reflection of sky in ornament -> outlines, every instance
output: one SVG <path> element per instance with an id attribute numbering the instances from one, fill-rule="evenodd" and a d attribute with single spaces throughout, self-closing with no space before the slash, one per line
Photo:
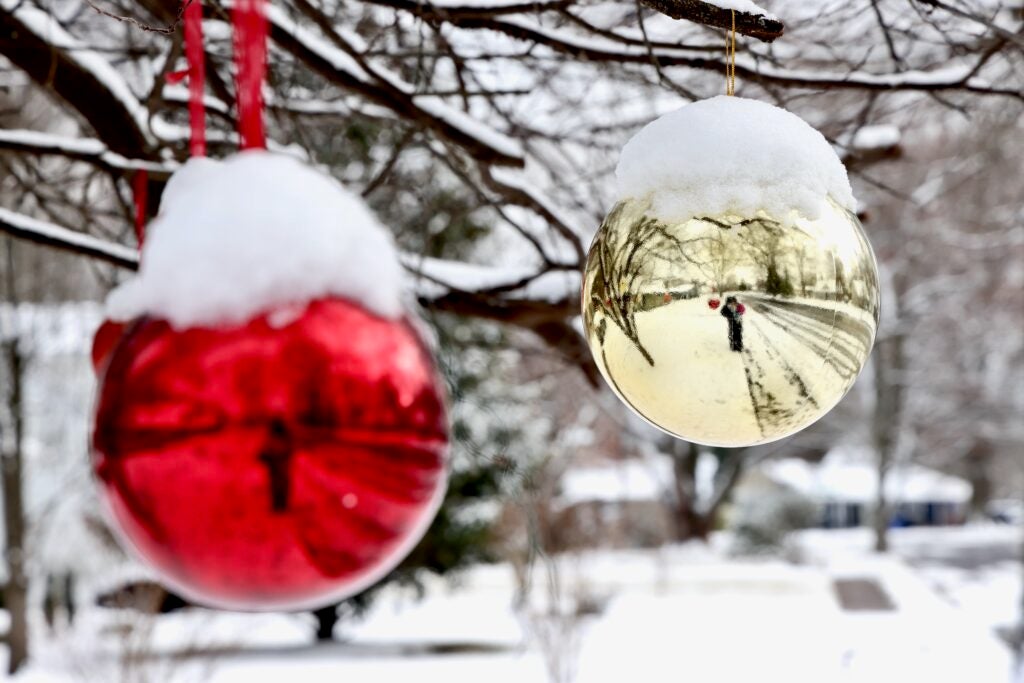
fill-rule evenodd
<path id="1" fill-rule="evenodd" d="M 823 415 L 848 391 L 867 358 L 873 339 L 877 315 L 877 278 L 873 257 L 854 216 L 831 201 L 822 217 L 813 221 L 791 216 L 782 223 L 761 212 L 754 216 L 704 216 L 673 225 L 648 215 L 648 202 L 632 200 L 617 204 L 594 240 L 584 283 L 584 322 L 599 368 L 620 397 L 657 426 L 690 440 L 721 445 L 741 445 L 770 441 L 798 431 Z M 731 295 L 745 310 L 730 323 L 723 308 Z"/>

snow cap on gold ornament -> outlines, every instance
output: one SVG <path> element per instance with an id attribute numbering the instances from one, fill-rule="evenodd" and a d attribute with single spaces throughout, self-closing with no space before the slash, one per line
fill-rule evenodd
<path id="1" fill-rule="evenodd" d="M 877 266 L 855 213 L 855 202 L 844 167 L 824 137 L 794 114 L 765 103 L 736 97 L 718 97 L 685 106 L 650 123 L 625 145 L 617 168 L 618 200 L 593 241 L 584 277 L 583 316 L 588 342 L 603 376 L 623 401 L 655 426 L 686 440 L 710 445 L 738 447 L 770 442 L 801 430 L 829 411 L 851 387 L 867 359 L 875 334 L 878 312 Z"/>

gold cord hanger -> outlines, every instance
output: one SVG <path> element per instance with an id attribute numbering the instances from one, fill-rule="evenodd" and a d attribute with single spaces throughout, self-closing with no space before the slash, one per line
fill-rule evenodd
<path id="1" fill-rule="evenodd" d="M 736 23 L 735 10 L 731 10 L 731 15 L 732 23 L 731 30 L 727 33 L 726 42 L 726 49 L 727 83 L 726 94 L 732 97 L 735 93 L 736 69 Z"/>

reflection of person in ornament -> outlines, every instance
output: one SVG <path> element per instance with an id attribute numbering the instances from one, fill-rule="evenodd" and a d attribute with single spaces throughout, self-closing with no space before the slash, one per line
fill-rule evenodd
<path id="1" fill-rule="evenodd" d="M 745 308 L 733 295 L 726 298 L 725 306 L 721 309 L 721 315 L 727 319 L 728 323 L 728 334 L 731 350 L 735 352 L 741 352 L 743 349 L 743 335 L 742 316 L 745 312 Z"/>

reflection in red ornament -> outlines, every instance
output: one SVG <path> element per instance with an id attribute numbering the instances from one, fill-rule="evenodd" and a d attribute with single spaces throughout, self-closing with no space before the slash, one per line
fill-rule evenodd
<path id="1" fill-rule="evenodd" d="M 408 322 L 384 320 L 347 301 L 319 300 L 285 318 L 281 310 L 232 328 L 175 330 L 162 320 L 143 319 L 131 325 L 112 353 L 100 392 L 94 436 L 95 468 L 118 525 L 131 544 L 178 590 L 200 603 L 242 609 L 295 609 L 325 604 L 353 594 L 378 579 L 400 561 L 429 525 L 443 492 L 446 475 L 447 421 L 442 390 L 430 355 Z"/>
<path id="2" fill-rule="evenodd" d="M 666 303 L 670 303 L 672 300 L 672 294 L 668 292 L 665 292 L 663 296 L 663 302 Z"/>
<path id="3" fill-rule="evenodd" d="M 713 298 L 708 300 L 708 305 L 712 310 L 716 310 L 720 305 L 720 299 Z"/>

